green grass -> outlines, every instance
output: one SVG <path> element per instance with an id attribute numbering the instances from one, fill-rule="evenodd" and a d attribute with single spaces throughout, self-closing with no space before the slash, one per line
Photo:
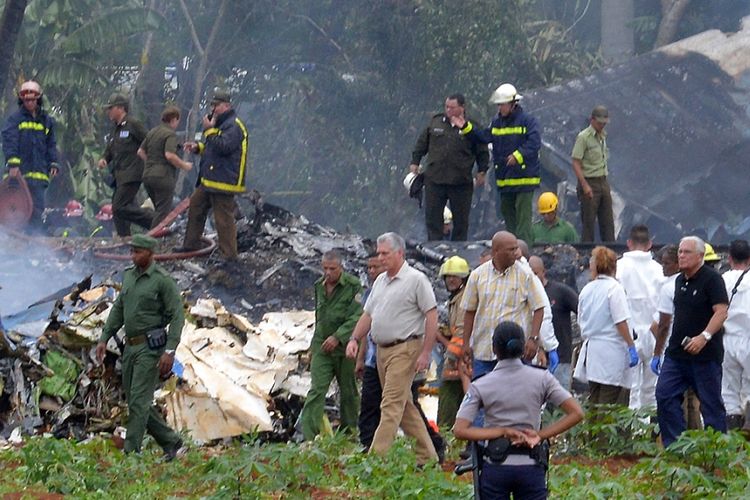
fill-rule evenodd
<path id="1" fill-rule="evenodd" d="M 471 498 L 472 486 L 468 477 L 458 478 L 436 466 L 417 470 L 415 457 L 407 441 L 400 438 L 386 458 L 363 454 L 350 436 L 337 435 L 302 444 L 261 443 L 252 437 L 226 447 L 194 448 L 182 460 L 163 464 L 160 450 L 150 440 L 141 456 L 125 456 L 107 440 L 99 438 L 83 443 L 39 437 L 30 439 L 20 448 L 0 452 L 0 496 L 14 494 L 34 498 L 41 494 L 55 493 L 77 498 L 174 498 L 416 498 Z M 597 422 L 581 425 L 553 446 L 555 454 L 549 476 L 550 497 L 578 499 L 645 498 L 685 499 L 700 498 L 750 498 L 750 446 L 739 433 L 722 434 L 711 431 L 692 431 L 687 433 L 668 450 L 657 448 L 652 439 L 653 426 L 645 415 L 613 408 Z M 449 458 L 454 460 L 463 443 L 450 440 Z"/>

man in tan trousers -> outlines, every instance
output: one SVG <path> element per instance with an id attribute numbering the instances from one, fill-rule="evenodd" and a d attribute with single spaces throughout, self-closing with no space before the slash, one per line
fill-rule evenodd
<path id="1" fill-rule="evenodd" d="M 381 414 L 380 422 L 374 436 L 370 451 L 381 455 L 387 453 L 394 441 L 399 427 L 408 435 L 416 439 L 417 462 L 421 465 L 432 459 L 437 460 L 437 454 L 421 417 L 412 400 L 411 387 L 416 372 L 426 370 L 429 365 L 437 330 L 437 312 L 435 295 L 428 278 L 405 262 L 405 244 L 403 238 L 395 233 L 386 233 L 377 238 L 377 254 L 385 270 L 374 282 L 361 316 L 346 347 L 346 355 L 355 359 L 360 341 L 369 331 L 377 347 L 378 372 L 382 387 Z"/>

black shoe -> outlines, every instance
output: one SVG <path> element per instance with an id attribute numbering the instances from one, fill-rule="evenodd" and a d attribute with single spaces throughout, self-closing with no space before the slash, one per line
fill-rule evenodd
<path id="1" fill-rule="evenodd" d="M 183 442 L 180 438 L 174 445 L 165 447 L 163 448 L 164 452 L 164 462 L 170 462 L 179 457 L 183 456 L 187 450 L 187 448 L 183 446 Z"/>

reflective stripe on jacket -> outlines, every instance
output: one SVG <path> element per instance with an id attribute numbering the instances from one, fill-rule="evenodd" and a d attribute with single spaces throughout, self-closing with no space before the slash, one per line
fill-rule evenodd
<path id="1" fill-rule="evenodd" d="M 532 191 L 541 183 L 541 170 L 539 160 L 539 150 L 541 146 L 541 138 L 539 129 L 536 119 L 522 110 L 521 106 L 517 106 L 508 117 L 503 117 L 497 114 L 488 128 L 481 130 L 476 128 L 473 123 L 467 122 L 461 132 L 476 141 L 484 143 L 492 143 L 496 182 L 499 189 L 504 192 L 519 192 Z M 506 166 L 506 159 L 509 155 L 513 155 L 519 164 L 511 167 Z"/>
<path id="2" fill-rule="evenodd" d="M 35 117 L 22 106 L 8 118 L 2 130 L 3 150 L 8 168 L 18 167 L 26 179 L 48 183 L 50 179 L 49 174 L 50 166 L 57 164 L 57 155 L 55 135 L 55 121 L 40 108 Z"/>
<path id="3" fill-rule="evenodd" d="M 244 124 L 236 115 L 233 109 L 217 117 L 217 125 L 204 131 L 204 141 L 198 144 L 199 151 L 202 155 L 200 170 L 200 182 L 208 191 L 232 193 L 241 193 L 246 191 L 245 185 L 248 150 L 248 132 Z"/>

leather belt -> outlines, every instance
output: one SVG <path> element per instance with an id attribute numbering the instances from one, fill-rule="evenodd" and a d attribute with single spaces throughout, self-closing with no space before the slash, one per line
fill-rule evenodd
<path id="1" fill-rule="evenodd" d="M 140 335 L 131 337 L 126 336 L 124 340 L 127 345 L 132 346 L 142 344 L 146 342 L 146 335 Z"/>
<path id="2" fill-rule="evenodd" d="M 389 348 L 421 337 L 421 335 L 417 335 L 415 334 L 407 337 L 403 339 L 399 339 L 389 343 L 383 344 L 379 344 L 379 347 L 385 348 Z"/>

